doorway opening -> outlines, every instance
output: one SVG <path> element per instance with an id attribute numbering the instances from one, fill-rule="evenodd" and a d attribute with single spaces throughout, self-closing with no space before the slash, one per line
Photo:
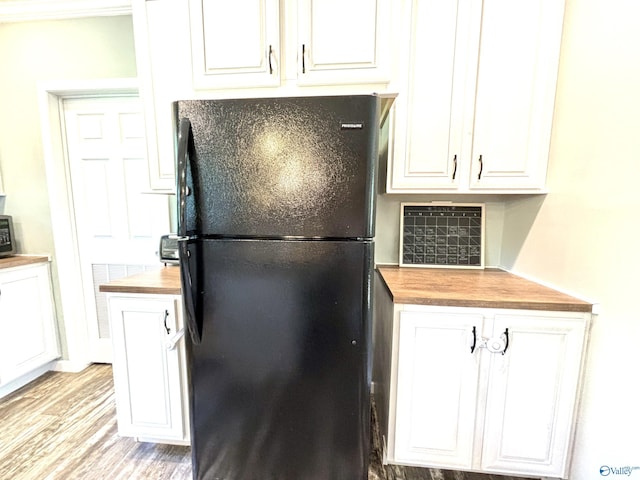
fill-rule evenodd
<path id="1" fill-rule="evenodd" d="M 40 93 L 43 139 L 55 249 L 53 261 L 54 278 L 58 280 L 58 311 L 64 358 L 56 366 L 56 370 L 79 371 L 92 362 L 111 362 L 111 349 L 106 298 L 97 291 L 98 285 L 110 280 L 161 266 L 155 254 L 160 236 L 169 231 L 169 196 L 149 194 L 144 118 L 135 79 L 116 79 L 45 87 Z"/>

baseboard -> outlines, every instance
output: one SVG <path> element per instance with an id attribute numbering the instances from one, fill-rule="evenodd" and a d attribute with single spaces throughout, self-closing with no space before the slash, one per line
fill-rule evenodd
<path id="1" fill-rule="evenodd" d="M 66 360 L 58 360 L 53 363 L 50 369 L 56 371 L 70 373 L 78 373 L 82 371 L 92 363 L 85 362 L 81 362 Z"/>
<path id="2" fill-rule="evenodd" d="M 31 382 L 45 373 L 51 370 L 53 365 L 56 362 L 51 361 L 13 380 L 0 388 L 0 399 L 19 389 Z"/>

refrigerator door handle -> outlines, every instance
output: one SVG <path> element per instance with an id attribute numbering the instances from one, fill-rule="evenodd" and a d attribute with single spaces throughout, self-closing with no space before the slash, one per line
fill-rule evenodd
<path id="1" fill-rule="evenodd" d="M 181 288 L 186 324 L 194 344 L 199 344 L 201 340 L 202 329 L 197 317 L 197 312 L 195 306 L 194 293 L 190 264 L 190 253 L 188 249 L 188 242 L 191 238 L 187 236 L 186 203 L 186 199 L 191 193 L 187 184 L 187 177 L 189 157 L 189 147 L 191 132 L 191 124 L 188 118 L 182 118 L 179 123 L 178 142 L 177 169 L 178 232 L 178 238 L 180 266 Z"/>
<path id="2" fill-rule="evenodd" d="M 188 118 L 181 118 L 179 124 L 177 162 L 177 178 L 178 224 L 178 235 L 182 237 L 187 236 L 186 213 L 186 197 L 191 194 L 190 190 L 187 184 L 187 174 L 189 158 L 189 144 L 191 129 L 191 124 Z"/>
<path id="3" fill-rule="evenodd" d="M 202 336 L 202 327 L 201 322 L 198 322 L 194 299 L 194 295 L 190 265 L 190 254 L 188 248 L 188 243 L 189 237 L 178 237 L 180 264 L 181 290 L 185 316 L 185 322 L 190 333 L 193 344 L 200 344 Z"/>

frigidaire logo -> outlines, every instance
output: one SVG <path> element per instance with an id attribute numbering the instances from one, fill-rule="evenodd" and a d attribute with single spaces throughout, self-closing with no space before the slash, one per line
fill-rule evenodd
<path id="1" fill-rule="evenodd" d="M 363 129 L 364 127 L 364 122 L 341 122 L 341 128 L 342 130 Z"/>
<path id="2" fill-rule="evenodd" d="M 600 475 L 603 476 L 618 475 L 629 476 L 636 470 L 640 471 L 640 466 L 626 466 L 614 467 L 606 465 L 602 465 L 600 468 Z"/>

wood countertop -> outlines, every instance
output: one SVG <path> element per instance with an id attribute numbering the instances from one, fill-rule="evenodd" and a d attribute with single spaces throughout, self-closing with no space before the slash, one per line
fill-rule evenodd
<path id="1" fill-rule="evenodd" d="M 592 304 L 502 270 L 495 269 L 475 270 L 407 268 L 385 266 L 376 268 L 384 281 L 394 303 L 408 304 L 486 308 L 499 308 L 583 312 L 592 312 Z"/>
<path id="2" fill-rule="evenodd" d="M 0 258 L 0 269 L 24 266 L 29 264 L 46 263 L 50 260 L 48 256 L 36 255 L 16 255 L 12 256 Z"/>
<path id="3" fill-rule="evenodd" d="M 394 303 L 426 305 L 489 308 L 502 308 L 557 311 L 592 312 L 592 304 L 502 270 L 495 269 L 475 270 L 405 268 L 389 266 L 379 266 L 378 270 Z M 177 295 L 181 294 L 180 281 L 180 268 L 176 266 L 168 266 L 159 269 L 123 278 L 100 285 L 100 292 L 147 294 L 164 294 Z M 7 259 L 0 259 L 0 265 L 4 264 Z M 40 257 L 42 261 L 46 261 L 48 257 Z"/>
<path id="4" fill-rule="evenodd" d="M 100 292 L 116 293 L 155 294 L 181 295 L 180 276 L 180 268 L 177 266 L 166 266 L 159 269 L 146 272 L 130 276 L 103 284 L 99 288 Z"/>

